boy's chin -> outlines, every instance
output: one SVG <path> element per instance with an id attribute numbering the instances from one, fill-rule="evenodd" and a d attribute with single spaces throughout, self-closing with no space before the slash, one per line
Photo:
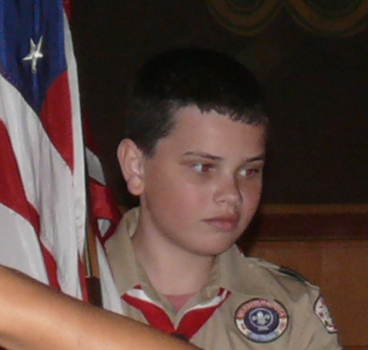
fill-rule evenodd
<path id="1" fill-rule="evenodd" d="M 199 255 L 204 256 L 216 256 L 225 252 L 236 242 L 231 242 L 233 243 L 229 243 L 223 244 L 225 243 L 219 244 L 214 244 L 203 246 L 197 249 L 196 253 Z"/>

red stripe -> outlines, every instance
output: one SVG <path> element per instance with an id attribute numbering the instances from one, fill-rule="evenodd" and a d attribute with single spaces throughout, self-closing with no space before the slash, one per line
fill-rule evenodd
<path id="1" fill-rule="evenodd" d="M 90 150 L 91 150 L 92 153 L 97 154 L 97 147 L 93 137 L 93 134 L 90 125 L 86 116 L 85 115 L 82 119 L 83 125 L 83 129 L 85 146 Z"/>
<path id="2" fill-rule="evenodd" d="M 228 292 L 225 298 L 218 304 L 210 307 L 199 309 L 192 310 L 185 314 L 180 323 L 178 327 L 177 333 L 186 335 L 188 339 L 191 339 L 207 321 L 213 314 L 224 302 L 230 294 L 230 292 Z M 219 294 L 217 295 L 221 295 L 224 290 L 221 288 Z"/>
<path id="3" fill-rule="evenodd" d="M 93 216 L 95 218 L 102 219 L 106 219 L 111 222 L 111 226 L 103 236 L 99 238 L 103 245 L 109 237 L 110 238 L 115 231 L 116 227 L 120 221 L 121 215 L 112 193 L 110 189 L 105 185 L 100 183 L 93 178 L 89 178 L 89 187 L 91 199 L 91 204 Z"/>
<path id="4" fill-rule="evenodd" d="M 69 22 L 71 19 L 71 1 L 69 0 L 64 0 L 63 2 L 63 6 L 67 17 Z"/>
<path id="5" fill-rule="evenodd" d="M 228 298 L 231 293 L 220 287 L 217 297 L 226 292 L 225 298 L 217 304 L 211 306 L 190 310 L 184 315 L 176 330 L 175 328 L 166 312 L 160 307 L 151 302 L 126 294 L 122 295 L 122 299 L 132 306 L 140 310 L 150 325 L 167 333 L 183 336 L 188 340 L 202 328 L 207 321 L 213 314 L 224 302 Z M 143 289 L 139 286 L 136 286 L 135 289 Z"/>
<path id="6" fill-rule="evenodd" d="M 53 288 L 59 291 L 61 291 L 61 289 L 60 285 L 58 281 L 57 272 L 57 265 L 55 260 L 51 253 L 46 248 L 42 243 L 40 240 L 41 252 L 42 250 L 42 252 L 45 265 L 48 276 L 49 281 L 49 285 Z"/>
<path id="7" fill-rule="evenodd" d="M 0 163 L 2 166 L 2 178 L 0 182 L 0 202 L 19 214 L 29 222 L 33 228 L 39 241 L 45 264 L 48 275 L 50 285 L 54 288 L 59 290 L 60 288 L 57 278 L 57 268 L 55 260 L 49 251 L 44 246 L 40 240 L 40 219 L 37 211 L 31 203 L 27 199 L 17 162 L 6 126 L 0 118 L 0 138 L 1 142 L 0 153 Z"/>
<path id="8" fill-rule="evenodd" d="M 131 296 L 125 293 L 122 297 L 125 301 L 136 308 L 141 311 L 146 319 L 150 325 L 164 332 L 169 333 L 175 333 L 175 328 L 174 328 L 170 319 L 164 311 L 159 307 L 152 303 Z"/>
<path id="9" fill-rule="evenodd" d="M 11 143 L 11 141 L 6 126 L 2 120 L 0 120 L 0 138 L 1 142 L 0 153 L 0 163 L 2 167 L 2 177 L 0 183 L 0 202 L 12 209 L 27 220 L 33 227 L 36 233 L 39 234 L 40 230 L 40 219 L 37 211 L 27 199 L 17 162 Z"/>
<path id="10" fill-rule="evenodd" d="M 105 184 L 90 176 L 89 179 L 89 186 L 90 200 L 93 217 L 95 222 L 99 219 L 105 219 L 110 221 L 110 226 L 108 230 L 102 234 L 98 229 L 96 231 L 102 245 L 103 246 L 108 239 L 113 235 L 121 218 L 121 213 L 110 188 Z M 94 161 L 96 166 L 102 167 L 98 158 L 96 150 L 97 148 L 87 118 L 83 117 L 83 123 L 84 139 L 86 147 L 97 157 L 91 161 Z"/>
<path id="11" fill-rule="evenodd" d="M 73 173 L 74 167 L 73 142 L 72 115 L 71 104 L 71 98 L 69 88 L 68 72 L 66 71 L 57 77 L 49 89 L 42 109 L 40 118 L 44 128 L 50 138 L 51 143 L 54 145 Z"/>

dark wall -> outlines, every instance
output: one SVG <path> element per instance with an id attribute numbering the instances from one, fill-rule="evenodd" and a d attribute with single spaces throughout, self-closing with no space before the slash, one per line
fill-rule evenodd
<path id="1" fill-rule="evenodd" d="M 115 150 L 123 134 L 123 119 L 128 117 L 125 113 L 126 93 L 136 69 L 145 59 L 158 52 L 177 46 L 202 46 L 228 52 L 247 64 L 260 80 L 267 94 L 272 122 L 271 140 L 264 198 L 266 202 L 277 203 L 368 203 L 368 191 L 365 183 L 368 172 L 368 38 L 367 31 L 345 38 L 325 38 L 300 28 L 286 11 L 282 11 L 266 29 L 254 37 L 247 37 L 235 34 L 220 25 L 208 10 L 205 2 L 196 0 L 116 1 L 79 0 L 74 2 L 72 28 L 80 77 L 80 86 L 84 110 L 90 121 L 106 172 L 108 181 L 121 205 L 128 200 L 115 157 Z"/>

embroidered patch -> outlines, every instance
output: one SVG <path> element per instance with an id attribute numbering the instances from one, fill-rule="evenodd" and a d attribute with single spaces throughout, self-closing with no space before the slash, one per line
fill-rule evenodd
<path id="1" fill-rule="evenodd" d="M 338 330 L 334 323 L 327 306 L 323 297 L 320 296 L 317 300 L 314 307 L 314 310 L 316 314 L 325 327 L 329 334 L 330 333 L 336 333 L 339 331 Z"/>
<path id="2" fill-rule="evenodd" d="M 250 340 L 259 343 L 266 343 L 274 341 L 284 333 L 288 325 L 288 315 L 286 310 L 282 304 L 274 300 L 260 299 L 252 299 L 240 305 L 235 313 L 235 322 L 237 327 L 244 336 Z"/>

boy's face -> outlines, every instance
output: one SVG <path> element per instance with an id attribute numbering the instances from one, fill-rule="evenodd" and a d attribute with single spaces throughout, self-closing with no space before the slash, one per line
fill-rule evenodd
<path id="1" fill-rule="evenodd" d="M 193 106 L 181 109 L 176 114 L 175 129 L 167 136 L 158 141 L 154 155 L 143 159 L 142 175 L 143 189 L 140 194 L 141 206 L 141 228 L 162 242 L 163 247 L 167 244 L 175 249 L 205 256 L 218 254 L 226 250 L 238 239 L 250 222 L 259 204 L 262 186 L 262 170 L 264 165 L 265 145 L 265 131 L 263 126 L 253 126 L 233 121 L 214 111 L 202 114 L 198 108 Z"/>

